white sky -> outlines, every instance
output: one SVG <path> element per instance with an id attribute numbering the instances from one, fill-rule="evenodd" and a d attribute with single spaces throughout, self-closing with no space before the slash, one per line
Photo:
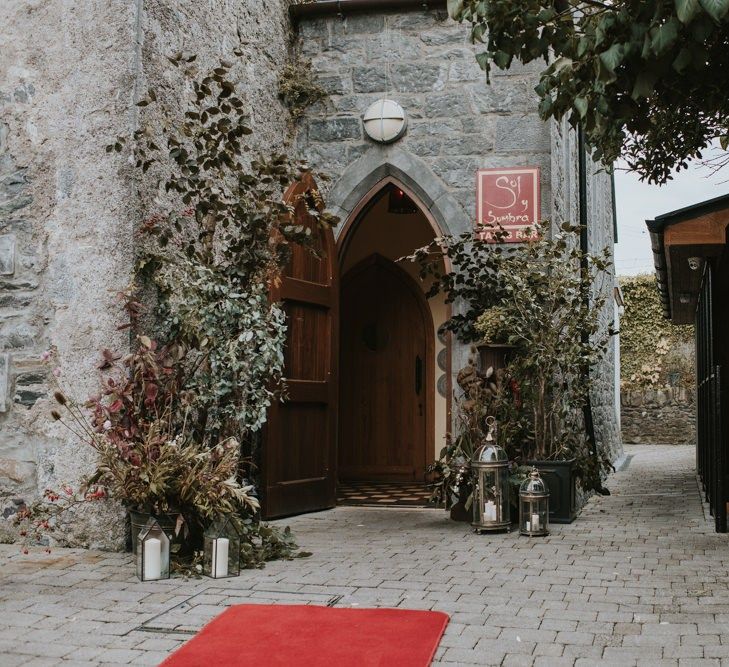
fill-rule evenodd
<path id="1" fill-rule="evenodd" d="M 650 185 L 639 180 L 636 174 L 615 169 L 616 204 L 619 242 L 615 247 L 615 265 L 617 275 L 634 275 L 640 273 L 652 273 L 654 269 L 649 236 L 645 224 L 645 220 L 652 219 L 658 215 L 729 193 L 729 166 L 714 175 L 704 166 L 696 164 L 674 176 L 673 180 L 662 186 Z"/>

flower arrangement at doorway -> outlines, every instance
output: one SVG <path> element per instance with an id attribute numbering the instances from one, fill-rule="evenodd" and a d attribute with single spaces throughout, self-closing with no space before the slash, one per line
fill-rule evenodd
<path id="1" fill-rule="evenodd" d="M 579 245 L 579 227 L 567 224 L 555 230 L 545 221 L 527 242 L 509 247 L 500 244 L 502 230 L 496 229 L 484 234 L 441 238 L 417 252 L 410 258 L 420 263 L 421 276 L 433 279 L 432 295 L 443 290 L 449 303 L 460 299 L 466 305 L 446 324 L 462 341 L 477 342 L 484 340 L 504 342 L 514 346 L 505 373 L 519 389 L 493 407 L 498 422 L 509 427 L 501 433 L 501 444 L 506 448 L 510 458 L 520 462 L 531 460 L 575 460 L 576 472 L 584 487 L 601 489 L 601 475 L 610 464 L 587 439 L 583 411 L 591 386 L 589 369 L 599 361 L 607 348 L 610 332 L 599 324 L 598 316 L 605 304 L 607 291 L 592 289 L 597 279 L 609 266 L 607 252 L 596 255 L 583 252 Z M 454 268 L 451 273 L 440 276 L 437 265 L 446 255 Z"/>
<path id="2" fill-rule="evenodd" d="M 485 440 L 490 430 L 493 437 L 501 444 L 517 426 L 517 421 L 506 419 L 502 422 L 495 421 L 494 414 L 504 415 L 513 403 L 513 387 L 505 369 L 494 370 L 490 368 L 481 373 L 472 358 L 467 365 L 458 373 L 457 380 L 461 393 L 456 399 L 457 409 L 457 435 L 448 441 L 435 462 L 428 466 L 427 472 L 435 475 L 431 502 L 444 506 L 455 520 L 470 521 L 473 489 L 473 477 L 471 465 L 474 453 Z M 514 504 L 518 494 L 518 486 L 525 477 L 526 468 L 519 467 L 513 460 L 510 464 L 510 482 Z"/>
<path id="3" fill-rule="evenodd" d="M 138 516 L 136 525 L 143 525 L 149 516 L 155 516 L 174 537 L 173 550 L 178 566 L 196 562 L 201 533 L 216 517 L 230 516 L 244 538 L 243 567 L 260 566 L 268 553 L 287 558 L 297 549 L 290 535 L 254 521 L 259 505 L 251 485 L 240 481 L 240 472 L 244 466 L 238 441 L 231 437 L 219 442 L 198 441 L 187 427 L 192 395 L 186 388 L 188 370 L 184 349 L 177 345 L 158 347 L 155 341 L 140 335 L 136 351 L 122 357 L 105 350 L 100 365 L 103 372 L 100 393 L 79 404 L 59 385 L 53 395 L 58 406 L 51 416 L 96 453 L 96 469 L 75 489 L 66 484 L 58 491 L 46 490 L 43 500 L 19 512 L 16 518 L 26 542 L 38 542 L 71 519 L 81 504 L 109 498 L 124 505 L 133 517 Z"/>

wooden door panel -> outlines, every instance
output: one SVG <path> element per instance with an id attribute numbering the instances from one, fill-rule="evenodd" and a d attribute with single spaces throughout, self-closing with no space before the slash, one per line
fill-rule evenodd
<path id="1" fill-rule="evenodd" d="M 422 294 L 403 270 L 383 258 L 373 257 L 351 271 L 343 281 L 342 299 L 341 376 L 340 400 L 339 469 L 340 478 L 420 480 L 424 478 L 426 451 L 429 440 L 427 382 L 431 371 L 432 343 L 427 334 L 433 325 Z"/>
<path id="2" fill-rule="evenodd" d="M 290 400 L 282 406 L 281 419 L 286 424 L 282 434 L 286 445 L 286 455 L 280 459 L 280 482 L 290 482 L 300 480 L 325 480 L 328 462 L 327 453 L 323 448 L 312 445 L 329 439 L 329 425 L 327 404 L 312 402 L 302 403 Z"/>
<path id="3" fill-rule="evenodd" d="M 299 280 L 316 284 L 329 285 L 330 271 L 328 258 L 324 257 L 318 257 L 313 253 L 305 249 L 299 248 L 295 248 L 292 259 L 284 273 L 286 275 L 294 277 Z M 327 246 L 327 242 L 320 242 L 316 248 L 320 252 L 326 252 Z"/>
<path id="4" fill-rule="evenodd" d="M 332 325 L 328 307 L 322 307 L 318 304 L 286 301 L 283 306 L 287 316 L 287 342 L 284 352 L 284 367 L 287 380 L 327 381 L 331 368 L 331 354 L 329 341 Z"/>
<path id="5" fill-rule="evenodd" d="M 286 196 L 295 208 L 296 223 L 309 226 L 316 243 L 319 256 L 315 256 L 309 249 L 294 246 L 291 259 L 278 286 L 270 292 L 272 300 L 281 302 L 287 321 L 287 338 L 284 354 L 285 399 L 271 406 L 265 431 L 262 458 L 263 497 L 262 510 L 264 518 L 272 518 L 333 507 L 335 503 L 336 469 L 336 420 L 338 395 L 336 365 L 338 350 L 338 301 L 335 246 L 331 230 L 320 230 L 308 212 L 308 203 L 301 198 L 317 187 L 312 178 L 308 176 L 288 190 Z"/>

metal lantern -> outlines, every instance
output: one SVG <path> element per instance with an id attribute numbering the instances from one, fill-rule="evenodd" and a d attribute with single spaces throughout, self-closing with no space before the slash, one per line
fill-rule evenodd
<path id="1" fill-rule="evenodd" d="M 141 581 L 150 581 L 170 578 L 170 539 L 155 518 L 151 517 L 140 532 L 137 541 L 136 563 L 137 575 Z"/>
<path id="2" fill-rule="evenodd" d="M 504 449 L 499 446 L 493 437 L 496 431 L 495 421 L 493 417 L 488 417 L 487 422 L 489 428 L 485 443 L 479 447 L 473 455 L 472 466 L 475 476 L 475 481 L 473 494 L 473 525 L 476 532 L 509 530 L 511 525 L 510 510 L 508 457 Z"/>
<path id="3" fill-rule="evenodd" d="M 222 578 L 238 576 L 240 572 L 240 552 L 241 536 L 236 526 L 229 517 L 223 517 L 212 524 L 204 533 L 203 575 L 214 578 Z"/>
<path id="4" fill-rule="evenodd" d="M 543 536 L 549 534 L 549 491 L 546 484 L 542 479 L 537 469 L 533 468 L 528 477 L 520 486 L 519 495 L 520 512 L 519 516 L 520 526 L 520 534 L 530 536 Z"/>

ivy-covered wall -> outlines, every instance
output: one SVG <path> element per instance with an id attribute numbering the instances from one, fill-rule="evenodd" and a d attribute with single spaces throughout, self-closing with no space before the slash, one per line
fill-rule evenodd
<path id="1" fill-rule="evenodd" d="M 678 326 L 663 317 L 655 277 L 651 274 L 620 278 L 620 284 L 625 308 L 620 327 L 621 347 L 621 368 L 622 386 L 624 390 L 667 387 L 672 386 L 693 387 L 695 383 L 694 326 Z"/>
<path id="2" fill-rule="evenodd" d="M 621 424 L 623 440 L 628 443 L 687 444 L 695 442 L 695 350 L 693 326 L 676 326 L 663 317 L 654 275 L 633 276 L 620 279 L 625 308 L 620 325 L 621 355 Z"/>

